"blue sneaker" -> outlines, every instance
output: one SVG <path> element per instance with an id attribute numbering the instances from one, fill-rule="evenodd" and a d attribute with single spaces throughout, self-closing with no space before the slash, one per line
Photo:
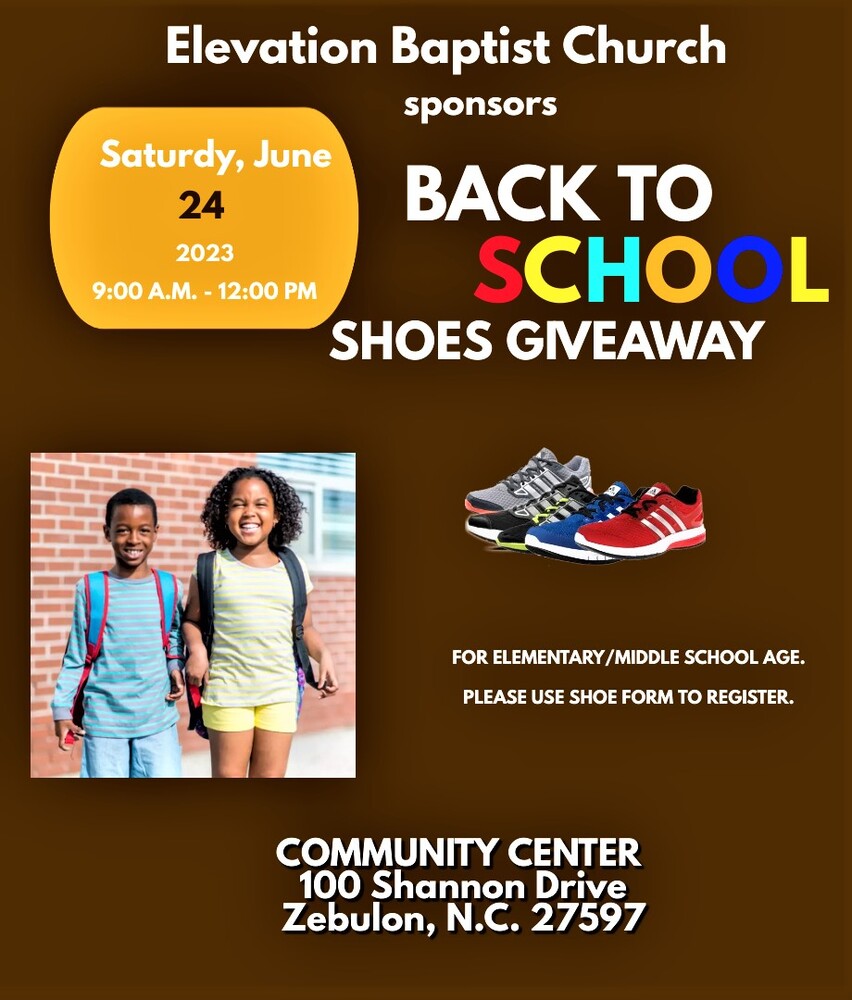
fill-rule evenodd
<path id="1" fill-rule="evenodd" d="M 550 558 L 583 563 L 617 562 L 619 558 L 589 550 L 575 540 L 577 530 L 590 524 L 614 518 L 632 504 L 645 490 L 640 490 L 634 495 L 624 483 L 617 481 L 587 504 L 583 509 L 575 512 L 562 508 L 546 521 L 529 529 L 524 541 L 528 551 Z"/>

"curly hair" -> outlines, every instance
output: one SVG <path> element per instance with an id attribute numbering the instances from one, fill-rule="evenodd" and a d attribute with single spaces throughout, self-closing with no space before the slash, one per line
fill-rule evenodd
<path id="1" fill-rule="evenodd" d="M 265 483 L 272 494 L 277 521 L 268 538 L 270 550 L 278 551 L 298 537 L 302 530 L 302 514 L 305 508 L 297 493 L 285 480 L 269 470 L 252 466 L 232 469 L 212 488 L 201 515 L 206 537 L 212 548 L 219 550 L 231 549 L 236 542 L 227 525 L 229 503 L 235 483 L 245 479 L 258 478 Z"/>

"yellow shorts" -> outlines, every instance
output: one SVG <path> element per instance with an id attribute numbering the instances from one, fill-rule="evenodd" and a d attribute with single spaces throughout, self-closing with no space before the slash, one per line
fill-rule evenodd
<path id="1" fill-rule="evenodd" d="M 202 709 L 204 725 L 209 729 L 221 732 L 244 732 L 256 728 L 277 733 L 295 733 L 297 726 L 296 702 L 270 704 L 254 707 L 221 707 L 203 704 Z"/>

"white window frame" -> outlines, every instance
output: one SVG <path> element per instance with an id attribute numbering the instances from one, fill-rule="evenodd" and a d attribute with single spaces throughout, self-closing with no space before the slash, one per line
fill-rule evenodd
<path id="1" fill-rule="evenodd" d="M 316 509 L 310 521 L 310 544 L 313 554 L 304 558 L 312 574 L 347 576 L 355 576 L 355 568 L 357 549 L 349 558 L 324 553 L 322 529 L 323 492 L 329 490 L 350 492 L 355 496 L 357 505 L 356 481 L 354 477 L 343 477 L 330 475 L 287 471 L 282 474 L 299 495 L 303 491 L 314 493 Z M 353 526 L 353 533 L 357 526 L 357 517 Z"/>

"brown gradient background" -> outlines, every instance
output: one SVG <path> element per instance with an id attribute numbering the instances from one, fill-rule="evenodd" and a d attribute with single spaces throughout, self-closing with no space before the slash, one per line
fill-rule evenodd
<path id="1" fill-rule="evenodd" d="M 843 24 L 840 7 L 786 7 L 338 8 L 46 8 L 10 17 L 6 59 L 16 132 L 6 151 L 7 248 L 15 250 L 7 311 L 7 510 L 12 523 L 26 523 L 27 455 L 32 450 L 350 450 L 359 453 L 358 779 L 277 783 L 32 781 L 28 779 L 24 532 L 7 533 L 8 683 L 5 740 L 7 956 L 1 976 L 9 997 L 468 997 L 839 999 L 845 992 L 842 864 L 844 851 L 842 560 L 836 521 L 842 514 L 842 337 Z M 361 231 L 353 281 L 334 319 L 491 319 L 496 351 L 486 362 L 331 362 L 331 324 L 307 332 L 98 332 L 80 323 L 63 300 L 52 266 L 48 232 L 49 181 L 63 138 L 80 114 L 101 105 L 311 105 L 330 116 L 348 143 L 359 184 Z M 274 845 L 285 836 L 632 836 L 642 841 L 645 870 L 627 876 L 634 898 L 650 902 L 648 916 L 636 935 L 284 936 L 280 903 L 296 897 L 296 876 L 277 865 Z M 736 235 L 759 233 L 783 248 L 792 234 L 809 236 L 811 283 L 832 288 L 829 305 L 790 305 L 787 284 L 759 307 L 734 304 L 715 286 L 691 306 L 665 307 L 644 290 L 642 304 L 596 306 L 549 307 L 527 293 L 511 306 L 487 307 L 474 300 L 479 243 L 501 231 L 531 242 L 551 233 L 641 235 L 643 247 L 682 230 L 705 244 L 713 257 Z M 635 487 L 658 479 L 701 486 L 707 500 L 708 545 L 691 553 L 594 570 L 488 551 L 463 531 L 462 497 L 508 473 L 542 445 L 590 456 L 598 489 L 618 476 Z M 492 178 L 521 161 L 600 165 L 583 192 L 603 220 L 598 226 L 404 222 L 404 164 L 434 162 L 451 178 L 465 162 L 479 162 Z M 502 331 L 523 316 L 535 319 L 766 319 L 751 362 L 518 362 L 502 347 Z M 808 663 L 802 668 L 453 668 L 453 647 L 610 647 L 800 647 Z M 797 703 L 788 708 L 471 709 L 460 703 L 466 686 L 787 687 Z M 316 23 L 323 37 L 374 37 L 382 60 L 372 67 L 167 66 L 164 27 L 197 21 L 209 37 L 268 37 Z M 389 65 L 389 25 L 412 24 L 422 35 L 461 36 L 506 22 L 517 37 L 543 27 L 555 42 L 551 66 L 466 70 Z M 604 22 L 615 37 L 690 37 L 704 20 L 729 46 L 726 67 L 572 66 L 555 43 L 572 24 Z M 619 163 L 696 163 L 713 179 L 715 201 L 704 219 L 684 227 L 650 212 L 646 224 L 628 223 L 626 182 L 614 179 Z M 424 127 L 401 114 L 405 96 L 556 95 L 556 118 L 439 119 Z M 224 383 L 227 403 L 205 402 Z"/>

